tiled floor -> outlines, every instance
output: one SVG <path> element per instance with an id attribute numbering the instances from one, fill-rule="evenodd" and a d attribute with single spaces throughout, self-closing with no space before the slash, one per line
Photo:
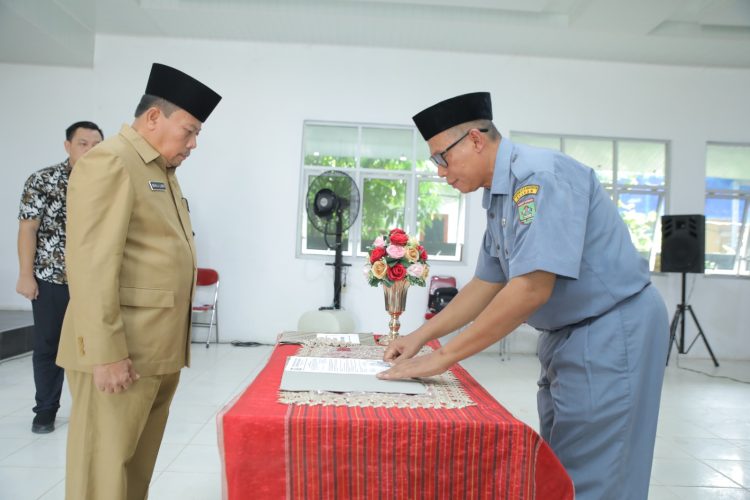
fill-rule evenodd
<path id="1" fill-rule="evenodd" d="M 750 385 L 707 376 L 676 368 L 673 360 L 667 372 L 655 455 L 650 498 L 655 500 L 730 499 L 750 499 Z M 215 413 L 252 380 L 270 352 L 270 346 L 254 347 L 211 346 L 208 350 L 197 344 L 193 346 L 193 368 L 183 371 L 155 471 L 150 496 L 154 500 L 181 499 L 211 500 L 221 498 L 220 465 L 216 442 Z M 65 442 L 70 401 L 66 387 L 55 433 L 40 437 L 30 432 L 33 391 L 31 357 L 0 362 L 0 500 L 62 499 L 64 495 Z M 538 363 L 533 356 L 513 355 L 510 360 L 501 361 L 496 354 L 482 353 L 462 363 L 497 399 L 519 418 L 536 428 L 535 392 Z M 681 360 L 681 365 L 750 381 L 750 362 L 724 362 L 717 373 L 708 362 Z"/>

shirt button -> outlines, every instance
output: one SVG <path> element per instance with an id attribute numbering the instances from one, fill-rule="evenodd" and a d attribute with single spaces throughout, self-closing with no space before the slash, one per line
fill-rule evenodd
<path id="1" fill-rule="evenodd" d="M 504 228 L 506 225 L 506 218 L 503 217 L 501 220 L 501 224 Z"/>
<path id="2" fill-rule="evenodd" d="M 492 220 L 494 218 L 494 214 L 493 212 L 489 212 L 489 216 Z"/>
<path id="3" fill-rule="evenodd" d="M 505 256 L 508 257 L 509 255 L 509 251 L 506 247 L 505 252 Z"/>
<path id="4" fill-rule="evenodd" d="M 499 251 L 500 249 L 500 245 L 496 245 L 496 250 Z"/>

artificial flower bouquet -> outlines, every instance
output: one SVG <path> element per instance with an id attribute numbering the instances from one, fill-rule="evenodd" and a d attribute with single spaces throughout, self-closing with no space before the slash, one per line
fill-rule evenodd
<path id="1" fill-rule="evenodd" d="M 406 280 L 412 285 L 425 286 L 425 280 L 429 273 L 429 267 L 426 262 L 428 258 L 426 251 L 416 238 L 410 238 L 401 228 L 393 228 L 387 236 L 378 236 L 373 242 L 369 252 L 369 261 L 366 265 L 364 271 L 370 285 L 374 287 L 382 284 L 390 288 L 395 282 Z"/>

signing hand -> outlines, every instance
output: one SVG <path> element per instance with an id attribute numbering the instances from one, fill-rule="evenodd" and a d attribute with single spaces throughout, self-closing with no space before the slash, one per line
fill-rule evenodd
<path id="1" fill-rule="evenodd" d="M 16 291 L 18 293 L 30 300 L 35 300 L 38 296 L 38 284 L 34 276 L 33 275 L 29 276 L 20 276 L 17 282 Z"/>
<path id="2" fill-rule="evenodd" d="M 415 334 L 413 333 L 399 338 L 389 344 L 384 353 L 384 361 L 397 364 L 407 360 L 416 355 L 424 344 L 424 342 Z"/>
<path id="3" fill-rule="evenodd" d="M 128 389 L 134 382 L 140 378 L 139 374 L 134 371 L 131 359 L 128 358 L 112 363 L 94 366 L 93 373 L 95 386 L 100 390 L 107 393 L 119 393 Z"/>
<path id="4" fill-rule="evenodd" d="M 378 378 L 387 380 L 420 377 L 427 377 L 440 374 L 446 371 L 453 363 L 447 359 L 445 355 L 438 350 L 431 353 L 404 360 L 396 363 L 389 369 L 377 374 Z"/>

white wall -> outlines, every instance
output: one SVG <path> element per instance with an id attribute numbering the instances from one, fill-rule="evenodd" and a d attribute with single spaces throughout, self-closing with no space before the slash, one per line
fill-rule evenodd
<path id="1" fill-rule="evenodd" d="M 94 69 L 0 65 L 0 138 L 5 159 L 0 194 L 0 231 L 7 236 L 0 242 L 0 308 L 29 308 L 28 303 L 15 294 L 16 266 L 15 244 L 17 204 L 23 181 L 31 171 L 63 159 L 63 129 L 74 120 L 92 119 L 110 136 L 124 123 L 129 123 L 153 60 L 176 66 L 210 85 L 225 97 L 199 136 L 199 147 L 178 173 L 191 207 L 201 265 L 219 268 L 222 276 L 222 338 L 272 342 L 279 330 L 294 329 L 301 312 L 329 303 L 332 296 L 331 268 L 321 261 L 295 258 L 302 124 L 305 119 L 409 125 L 412 114 L 441 99 L 464 92 L 488 89 L 493 94 L 495 122 L 503 134 L 513 130 L 671 140 L 670 206 L 673 213 L 702 213 L 706 140 L 749 142 L 750 71 L 642 65 L 442 52 L 98 36 Z M 692 302 L 718 357 L 750 359 L 749 325 L 750 280 L 709 278 L 696 277 Z M 359 270 L 364 262 L 355 259 L 341 302 L 354 314 L 361 331 L 382 331 L 387 324 L 381 291 L 368 287 Z M 465 263 L 433 265 L 433 272 L 456 275 L 461 285 L 470 279 L 484 227 L 479 193 L 469 198 Z M 412 288 L 401 328 L 407 332 L 420 324 L 427 300 L 426 289 Z M 677 275 L 654 276 L 671 312 L 680 295 Z M 695 347 L 694 355 L 705 356 L 703 347 Z"/>

